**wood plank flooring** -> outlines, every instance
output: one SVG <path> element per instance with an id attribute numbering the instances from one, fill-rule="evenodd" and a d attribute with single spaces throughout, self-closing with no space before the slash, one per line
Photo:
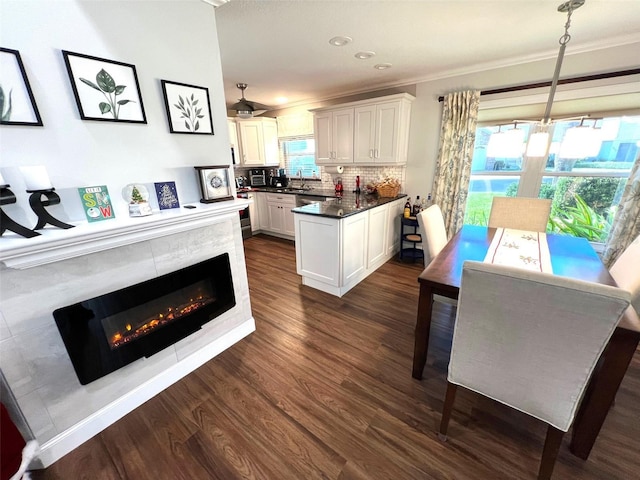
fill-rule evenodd
<path id="1" fill-rule="evenodd" d="M 438 441 L 436 434 L 444 397 L 453 315 L 451 306 L 438 304 L 423 381 L 411 378 L 413 342 L 420 266 L 391 260 L 341 299 L 301 285 L 295 270 L 294 243 L 260 235 L 245 241 L 251 300 L 257 331 L 112 425 L 46 470 L 34 472 L 33 479 L 130 479 L 454 479 L 535 479 L 546 430 L 545 424 L 474 394 L 459 389 L 446 443 Z M 640 476 L 640 355 L 636 355 L 588 462 L 570 455 L 566 434 L 554 473 L 554 479 L 632 479 Z"/>

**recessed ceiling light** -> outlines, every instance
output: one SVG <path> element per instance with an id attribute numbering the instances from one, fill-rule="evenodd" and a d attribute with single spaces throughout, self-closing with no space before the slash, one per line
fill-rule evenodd
<path id="1" fill-rule="evenodd" d="M 374 68 L 380 70 L 384 70 L 390 68 L 391 68 L 392 64 L 388 63 L 382 63 L 374 65 Z"/>
<path id="2" fill-rule="evenodd" d="M 278 104 L 284 104 L 288 102 L 288 98 L 286 97 L 281 96 L 276 98 L 275 101 Z"/>
<path id="3" fill-rule="evenodd" d="M 375 52 L 371 51 L 363 51 L 355 54 L 355 57 L 359 59 L 368 59 L 376 55 Z"/>
<path id="4" fill-rule="evenodd" d="M 346 36 L 338 36 L 331 38 L 329 41 L 330 44 L 336 46 L 343 46 L 348 44 L 352 42 L 354 40 L 350 37 Z"/>

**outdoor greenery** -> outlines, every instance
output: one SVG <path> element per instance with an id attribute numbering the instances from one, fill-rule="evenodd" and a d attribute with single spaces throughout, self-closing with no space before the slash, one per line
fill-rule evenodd
<path id="1" fill-rule="evenodd" d="M 539 198 L 553 199 L 548 231 L 584 237 L 591 241 L 600 242 L 606 241 L 616 208 L 610 206 L 617 203 L 625 182 L 623 178 L 573 177 L 566 177 L 557 179 L 556 184 L 546 183 L 541 185 Z M 475 225 L 487 225 L 492 200 L 496 193 L 486 192 L 469 192 L 467 207 L 465 214 L 465 223 Z M 514 181 L 506 188 L 505 195 L 515 197 L 518 189 L 518 182 Z"/>
<path id="2" fill-rule="evenodd" d="M 588 205 L 580 196 L 576 194 L 575 199 L 576 207 L 568 207 L 560 213 L 563 216 L 551 216 L 549 222 L 550 230 L 555 233 L 562 233 L 585 238 L 590 241 L 597 242 L 605 242 L 611 228 L 611 219 L 614 215 L 609 215 L 608 218 L 600 214 Z"/>

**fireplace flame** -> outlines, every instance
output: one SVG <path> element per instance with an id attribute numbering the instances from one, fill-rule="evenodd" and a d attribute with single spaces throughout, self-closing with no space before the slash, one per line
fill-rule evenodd
<path id="1" fill-rule="evenodd" d="M 180 318 L 193 313 L 214 301 L 212 298 L 205 298 L 201 295 L 196 299 L 190 299 L 189 303 L 175 307 L 171 307 L 167 308 L 166 313 L 160 313 L 146 320 L 134 329 L 131 324 L 126 324 L 124 328 L 125 332 L 117 332 L 111 336 L 110 343 L 111 348 L 115 349 L 147 334 L 162 326 L 172 322 Z"/>

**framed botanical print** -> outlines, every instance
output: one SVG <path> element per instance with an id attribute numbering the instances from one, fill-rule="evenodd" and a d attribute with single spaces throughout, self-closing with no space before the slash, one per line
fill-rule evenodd
<path id="1" fill-rule="evenodd" d="M 120 62 L 62 50 L 62 52 L 81 119 L 107 121 L 137 123 L 147 123 L 135 65 Z"/>
<path id="2" fill-rule="evenodd" d="M 231 187 L 229 180 L 228 166 L 195 166 L 197 172 L 202 196 L 201 203 L 209 203 L 233 199 Z"/>
<path id="3" fill-rule="evenodd" d="M 213 134 L 212 118 L 208 88 L 163 80 L 161 81 L 170 132 L 175 133 L 200 134 Z"/>
<path id="4" fill-rule="evenodd" d="M 0 124 L 5 125 L 44 126 L 33 95 L 19 51 L 0 47 Z"/>

